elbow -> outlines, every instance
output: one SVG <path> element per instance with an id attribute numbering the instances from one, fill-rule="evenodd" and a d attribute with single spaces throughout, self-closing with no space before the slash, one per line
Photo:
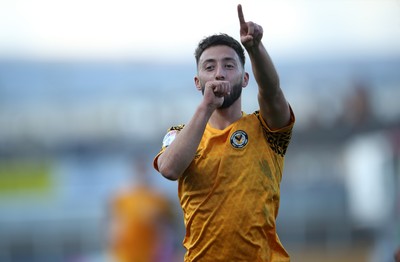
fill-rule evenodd
<path id="1" fill-rule="evenodd" d="M 185 170 L 186 168 L 182 164 L 179 157 L 172 157 L 168 154 L 164 153 L 160 155 L 159 156 L 156 161 L 157 169 L 162 176 L 169 180 L 175 181 L 178 180 Z"/>
<path id="2" fill-rule="evenodd" d="M 178 180 L 181 175 L 180 173 L 176 171 L 172 168 L 164 165 L 159 165 L 159 173 L 164 177 L 169 180 L 174 181 Z"/>

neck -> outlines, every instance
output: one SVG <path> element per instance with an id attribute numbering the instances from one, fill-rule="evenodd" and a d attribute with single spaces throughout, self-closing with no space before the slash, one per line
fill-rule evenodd
<path id="1" fill-rule="evenodd" d="M 222 130 L 238 120 L 242 117 L 241 103 L 240 98 L 234 103 L 230 107 L 222 109 L 216 109 L 211 116 L 208 123 L 214 128 Z"/>

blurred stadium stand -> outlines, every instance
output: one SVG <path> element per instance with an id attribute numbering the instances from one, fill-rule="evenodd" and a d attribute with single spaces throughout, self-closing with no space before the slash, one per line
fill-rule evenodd
<path id="1" fill-rule="evenodd" d="M 167 194 L 177 206 L 176 183 L 164 180 L 151 169 L 152 157 L 158 152 L 164 133 L 172 124 L 186 123 L 202 95 L 195 90 L 192 80 L 195 72 L 195 65 L 171 65 L 81 61 L 73 62 L 0 61 L 0 261 L 9 262 L 32 261 L 102 261 L 106 242 L 107 206 L 110 196 L 130 179 L 132 158 L 146 158 L 154 187 Z M 382 262 L 391 261 L 394 249 L 400 242 L 399 208 L 400 142 L 400 58 L 383 60 L 372 59 L 327 61 L 277 62 L 281 83 L 297 117 L 292 143 L 289 148 L 281 188 L 281 205 L 278 221 L 280 237 L 295 261 L 371 261 Z M 244 110 L 249 113 L 257 109 L 255 84 L 253 79 L 243 93 Z M 176 244 L 177 258 L 182 253 L 179 237 Z M 177 221 L 177 231 L 183 236 L 182 221 Z M 358 211 L 367 214 L 364 218 L 356 215 Z M 336 257 L 342 252 L 349 259 Z"/>

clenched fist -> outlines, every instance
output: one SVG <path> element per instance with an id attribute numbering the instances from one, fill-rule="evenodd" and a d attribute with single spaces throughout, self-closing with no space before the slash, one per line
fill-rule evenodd
<path id="1" fill-rule="evenodd" d="M 231 91 L 231 86 L 229 82 L 227 81 L 222 81 L 217 80 L 213 81 L 210 81 L 206 82 L 204 88 L 203 86 L 204 100 L 209 106 L 215 107 L 215 109 L 220 107 L 223 104 L 225 97 L 229 95 Z"/>

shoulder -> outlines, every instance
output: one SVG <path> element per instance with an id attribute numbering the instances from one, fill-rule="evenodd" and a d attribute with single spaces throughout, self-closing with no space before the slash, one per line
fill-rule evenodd
<path id="1" fill-rule="evenodd" d="M 256 111 L 254 111 L 252 115 L 257 117 L 258 119 L 260 116 L 260 111 L 258 110 Z"/>
<path id="2" fill-rule="evenodd" d="M 166 134 L 163 139 L 162 148 L 166 148 L 167 147 L 172 143 L 178 133 L 183 129 L 185 125 L 184 124 L 180 124 L 182 125 L 173 126 L 168 129 Z"/>

